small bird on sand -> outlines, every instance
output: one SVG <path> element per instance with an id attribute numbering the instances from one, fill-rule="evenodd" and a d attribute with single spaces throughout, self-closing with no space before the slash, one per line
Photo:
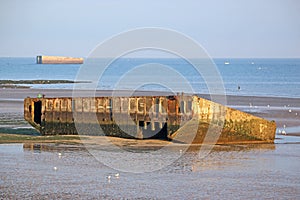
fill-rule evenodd
<path id="1" fill-rule="evenodd" d="M 109 174 L 106 178 L 108 183 L 112 182 L 111 181 L 111 176 Z"/>
<path id="2" fill-rule="evenodd" d="M 119 175 L 121 174 L 117 173 L 116 172 L 115 177 L 119 178 Z"/>

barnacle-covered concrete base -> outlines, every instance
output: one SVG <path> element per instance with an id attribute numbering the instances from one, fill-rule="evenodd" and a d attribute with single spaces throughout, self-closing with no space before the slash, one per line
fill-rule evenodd
<path id="1" fill-rule="evenodd" d="M 24 118 L 43 135 L 70 134 L 102 135 L 126 138 L 145 139 L 159 139 L 179 141 L 178 142 L 199 144 L 204 143 L 241 143 L 254 142 L 273 143 L 275 136 L 276 126 L 275 122 L 266 120 L 238 110 L 233 109 L 197 96 L 187 96 L 180 95 L 176 96 L 144 96 L 122 97 L 90 97 L 30 98 L 24 99 Z"/>

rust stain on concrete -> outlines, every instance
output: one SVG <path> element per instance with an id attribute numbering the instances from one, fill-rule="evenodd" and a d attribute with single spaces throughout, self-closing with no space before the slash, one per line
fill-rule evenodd
<path id="1" fill-rule="evenodd" d="M 197 96 L 146 96 L 124 97 L 79 97 L 73 98 L 69 97 L 61 98 L 26 98 L 24 101 L 24 118 L 43 135 L 72 134 L 102 135 L 126 138 L 145 139 L 155 139 L 172 140 L 181 142 L 198 144 L 203 143 L 225 143 L 254 142 L 273 143 L 275 136 L 276 126 L 275 122 L 266 120 L 244 112 L 239 111 L 205 99 Z"/>

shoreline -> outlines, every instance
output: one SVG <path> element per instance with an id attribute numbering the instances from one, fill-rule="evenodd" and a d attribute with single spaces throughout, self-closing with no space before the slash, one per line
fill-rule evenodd
<path id="1" fill-rule="evenodd" d="M 212 144 L 190 144 L 178 143 L 174 141 L 151 139 L 144 140 L 123 138 L 106 136 L 95 136 L 63 135 L 39 136 L 28 135 L 0 133 L 0 144 L 23 144 L 24 148 L 29 147 L 44 145 L 44 146 L 56 144 L 57 145 L 62 145 L 96 147 L 108 147 L 112 145 L 117 146 L 123 148 L 152 148 L 150 147 L 161 148 L 165 147 L 176 148 L 178 147 L 196 149 L 202 146 L 209 146 Z M 270 146 L 274 146 L 274 143 L 267 143 L 264 141 L 242 141 L 238 142 L 232 142 L 228 143 L 218 142 L 213 146 L 223 147 L 236 146 L 263 146 L 261 145 Z"/>
<path id="2" fill-rule="evenodd" d="M 44 88 L 36 89 L 38 88 L 16 87 L 12 87 L 4 88 L 0 86 L 0 101 L 3 99 L 23 99 L 29 96 L 34 98 L 37 94 L 42 93 L 47 97 L 68 97 L 72 96 L 73 89 L 62 89 Z M 289 105 L 293 104 L 300 108 L 300 97 L 291 97 L 269 96 L 254 96 L 248 95 L 250 96 L 240 95 L 226 95 L 227 105 L 244 105 L 249 105 L 249 102 L 254 102 L 253 106 L 265 105 L 267 99 L 272 101 L 273 105 Z M 175 95 L 174 93 L 161 91 L 144 91 L 140 90 L 135 92 L 134 95 L 141 95 L 150 96 L 148 95 L 154 96 Z M 96 90 L 95 96 L 109 96 L 113 94 L 114 90 Z M 204 98 L 210 100 L 211 98 L 209 94 L 193 94 Z M 84 95 L 85 94 L 90 94 L 92 90 L 79 90 L 80 94 Z M 123 94 L 128 94 L 128 90 L 121 90 L 117 92 L 122 95 Z M 213 96 L 217 97 L 220 95 L 215 95 Z M 239 100 L 237 104 L 237 97 Z M 189 95 L 188 93 L 184 95 Z M 271 105 L 271 103 L 268 104 Z"/>
<path id="3" fill-rule="evenodd" d="M 4 89 L 8 88 L 15 89 L 29 89 L 33 86 L 30 85 L 39 84 L 43 84 L 41 85 L 50 84 L 70 84 L 85 83 L 89 83 L 89 81 L 81 81 L 63 80 L 48 80 L 45 79 L 41 80 L 0 80 L 0 88 Z"/>

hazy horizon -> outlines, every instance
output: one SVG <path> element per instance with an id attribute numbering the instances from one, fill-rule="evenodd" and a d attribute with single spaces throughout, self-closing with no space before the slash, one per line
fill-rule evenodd
<path id="1" fill-rule="evenodd" d="M 212 58 L 300 58 L 300 2 L 296 0 L 251 0 L 242 1 L 234 0 L 190 1 L 184 2 L 178 1 L 150 2 L 133 0 L 129 1 L 98 1 L 94 0 L 84 1 L 35 1 L 31 0 L 25 1 L 14 0 L 10 1 L 1 1 L 0 6 L 0 27 L 1 31 L 0 38 L 0 57 L 30 57 L 38 55 L 50 55 L 80 57 L 87 57 L 92 50 L 100 43 L 119 33 L 141 27 L 156 27 L 174 30 L 186 35 L 194 40 L 204 48 Z"/>
<path id="2" fill-rule="evenodd" d="M 300 59 L 300 57 L 211 57 L 211 59 Z M 0 58 L 34 58 L 34 59 L 38 56 L 55 56 L 70 57 L 74 57 L 76 56 L 68 55 L 42 55 L 38 54 L 40 55 L 26 56 L 0 56 Z M 138 59 L 176 59 L 178 58 L 179 60 L 179 57 L 121 57 L 119 58 Z M 90 57 L 80 57 L 86 59 Z M 75 57 L 79 57 L 81 56 L 77 56 Z M 192 59 L 194 58 L 190 58 L 188 59 Z M 198 59 L 200 58 L 195 58 Z"/>

